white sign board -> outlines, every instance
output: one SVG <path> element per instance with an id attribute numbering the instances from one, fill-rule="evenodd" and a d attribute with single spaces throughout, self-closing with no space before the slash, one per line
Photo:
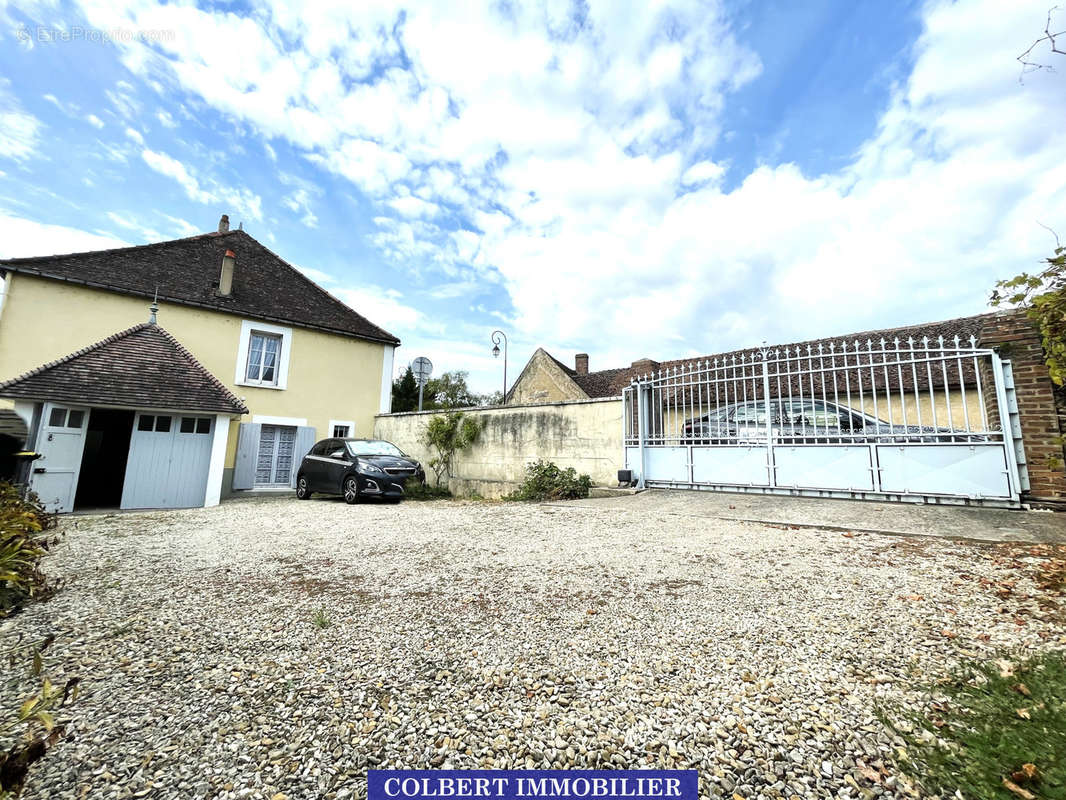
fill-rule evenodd
<path id="1" fill-rule="evenodd" d="M 419 385 L 423 386 L 432 374 L 433 367 L 432 363 L 428 358 L 422 357 L 417 357 L 411 364 L 411 368 L 415 378 Z"/>

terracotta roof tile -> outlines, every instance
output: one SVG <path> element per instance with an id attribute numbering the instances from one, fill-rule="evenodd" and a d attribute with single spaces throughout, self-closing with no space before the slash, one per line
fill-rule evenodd
<path id="1" fill-rule="evenodd" d="M 839 346 L 841 342 L 848 341 L 849 347 L 857 340 L 865 343 L 868 339 L 877 342 L 882 338 L 889 342 L 898 337 L 902 340 L 913 336 L 916 340 L 925 335 L 934 340 L 941 336 L 950 341 L 957 335 L 967 344 L 971 335 L 980 341 L 983 324 L 995 314 L 984 314 L 975 316 L 902 327 L 867 331 L 839 336 L 770 346 L 777 349 L 802 347 L 804 351 L 809 344 L 815 350 L 819 344 L 826 348 L 831 342 Z M 648 372 L 647 367 L 635 368 L 631 366 L 590 372 L 586 375 L 571 375 L 572 379 L 592 398 L 619 396 L 637 375 Z M 757 348 L 742 349 L 685 359 L 677 359 L 659 362 L 659 368 L 663 369 L 686 366 L 699 361 L 728 358 L 751 352 Z"/>
<path id="2" fill-rule="evenodd" d="M 84 405 L 240 414 L 249 412 L 241 400 L 232 393 L 168 332 L 154 324 L 142 323 L 57 360 L 47 363 L 16 378 L 0 383 L 0 397 L 41 401 L 53 401 Z"/>
<path id="3" fill-rule="evenodd" d="M 248 317 L 318 329 L 398 345 L 399 340 L 338 300 L 245 232 L 238 230 L 224 233 L 208 233 L 186 238 L 132 247 L 58 255 L 0 260 L 0 270 L 11 270 L 151 298 L 158 292 L 159 301 L 204 307 Z M 223 255 L 229 249 L 236 254 L 232 293 L 224 298 L 217 293 Z"/>

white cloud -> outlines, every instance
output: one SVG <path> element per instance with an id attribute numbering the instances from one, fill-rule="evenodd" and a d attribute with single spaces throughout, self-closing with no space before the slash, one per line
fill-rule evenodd
<path id="1" fill-rule="evenodd" d="M 693 186 L 717 181 L 721 179 L 725 173 L 725 169 L 722 165 L 709 161 L 701 161 L 686 169 L 681 178 L 681 183 L 686 186 Z"/>
<path id="2" fill-rule="evenodd" d="M 161 215 L 170 222 L 172 228 L 176 233 L 178 237 L 188 237 L 202 233 L 201 229 L 184 219 L 166 214 Z"/>
<path id="3" fill-rule="evenodd" d="M 262 202 L 259 196 L 247 189 L 224 187 L 213 180 L 202 180 L 196 177 L 184 164 L 165 153 L 155 151 L 146 148 L 141 153 L 142 159 L 153 170 L 178 182 L 190 199 L 203 204 L 216 204 L 221 203 L 245 214 L 255 220 L 262 220 Z"/>
<path id="4" fill-rule="evenodd" d="M 141 109 L 141 103 L 135 98 L 133 85 L 126 81 L 119 80 L 112 89 L 105 90 L 105 94 L 121 117 L 128 120 L 133 121 L 139 116 Z"/>
<path id="5" fill-rule="evenodd" d="M 417 197 L 411 195 L 392 199 L 387 204 L 404 218 L 430 218 L 436 216 L 440 210 L 436 204 L 428 202 Z"/>
<path id="6" fill-rule="evenodd" d="M 105 123 L 98 117 L 94 114 L 88 114 L 86 117 L 86 121 L 90 123 L 94 127 L 98 129 L 102 129 Z"/>
<path id="7" fill-rule="evenodd" d="M 113 211 L 109 211 L 105 214 L 112 223 L 126 230 L 133 231 L 138 234 L 135 238 L 142 242 L 152 242 L 164 240 L 166 238 L 155 230 L 144 225 L 133 217 L 127 214 L 122 214 Z"/>
<path id="8" fill-rule="evenodd" d="M 139 145 L 144 145 L 144 139 L 141 133 L 136 130 L 132 128 L 127 128 L 125 132 L 126 136 L 133 141 Z"/>
<path id="9" fill-rule="evenodd" d="M 310 205 L 311 201 L 311 191 L 307 188 L 301 187 L 282 199 L 282 204 L 287 208 L 294 212 L 304 211 L 300 221 L 306 226 L 312 228 L 317 227 L 318 219 L 311 209 Z"/>
<path id="10" fill-rule="evenodd" d="M 19 161 L 25 160 L 37 152 L 42 124 L 37 118 L 25 111 L 9 91 L 10 82 L 0 78 L 0 156 Z"/>
<path id="11" fill-rule="evenodd" d="M 402 294 L 395 290 L 388 290 L 372 285 L 349 288 L 330 288 L 331 293 L 376 325 L 395 334 L 399 331 L 414 328 L 421 320 L 421 313 L 413 307 L 401 302 Z"/>
<path id="12" fill-rule="evenodd" d="M 660 357 L 976 313 L 994 280 L 1032 265 L 1049 247 L 1035 219 L 1065 230 L 1061 199 L 1066 191 L 1066 129 L 1055 122 L 1062 95 L 1061 75 L 1037 72 L 1019 84 L 1016 54 L 1043 25 L 1046 3 L 930 0 L 921 10 L 925 31 L 913 49 L 913 71 L 899 84 L 874 133 L 844 169 L 813 176 L 790 164 L 766 164 L 727 188 L 719 139 L 731 92 L 760 75 L 759 57 L 737 42 L 720 3 L 677 0 L 649 3 L 587 3 L 575 19 L 575 6 L 486 2 L 457 16 L 451 3 L 423 2 L 400 13 L 385 1 L 307 5 L 273 0 L 249 17 L 187 5 L 83 0 L 94 25 L 175 29 L 175 39 L 153 45 L 119 43 L 127 67 L 150 80 L 179 85 L 212 107 L 353 183 L 381 209 L 371 241 L 390 259 L 417 273 L 436 269 L 458 283 L 469 269 L 505 287 L 520 340 L 588 349 L 601 366 L 643 355 Z M 220 192 L 172 160 L 157 158 L 155 167 L 181 183 L 190 197 Z M 357 298 L 387 309 L 398 299 L 372 292 Z M 398 58 L 401 43 L 410 69 Z"/>
<path id="13" fill-rule="evenodd" d="M 127 246 L 127 242 L 117 238 L 59 225 L 42 223 L 34 220 L 12 216 L 0 211 L 0 258 L 27 257 L 87 251 Z"/>
<path id="14" fill-rule="evenodd" d="M 164 127 L 172 129 L 178 127 L 178 123 L 168 111 L 161 110 L 157 112 L 156 117 L 158 120 Z"/>
<path id="15" fill-rule="evenodd" d="M 337 283 L 336 278 L 332 275 L 323 271 L 313 268 L 303 267 L 297 266 L 296 268 L 307 277 L 319 284 L 325 285 Z"/>

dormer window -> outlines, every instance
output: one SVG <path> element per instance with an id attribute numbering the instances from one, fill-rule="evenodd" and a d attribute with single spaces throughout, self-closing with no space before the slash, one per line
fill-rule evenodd
<path id="1" fill-rule="evenodd" d="M 278 369 L 282 345 L 282 336 L 254 331 L 250 334 L 246 375 L 247 383 L 276 386 L 278 381 Z"/>
<path id="2" fill-rule="evenodd" d="M 293 329 L 245 319 L 241 325 L 240 339 L 238 344 L 235 383 L 241 385 L 282 390 L 287 388 L 288 367 L 292 353 Z"/>

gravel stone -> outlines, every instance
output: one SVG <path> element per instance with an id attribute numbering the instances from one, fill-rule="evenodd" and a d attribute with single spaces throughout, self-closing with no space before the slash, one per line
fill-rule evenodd
<path id="1" fill-rule="evenodd" d="M 0 623 L 0 643 L 6 648 L 55 634 L 44 668 L 54 683 L 79 675 L 83 695 L 57 714 L 69 733 L 31 772 L 23 798 L 261 798 L 267 800 L 365 797 L 368 767 L 535 768 L 696 768 L 703 796 L 910 798 L 911 787 L 892 761 L 896 746 L 874 715 L 879 700 L 919 701 L 911 687 L 963 660 L 1003 651 L 1032 652 L 1058 641 L 1022 599 L 1004 601 L 984 581 L 1013 580 L 1018 599 L 1030 584 L 1021 562 L 999 559 L 991 546 L 812 530 L 606 508 L 504 503 L 428 502 L 385 506 L 287 498 L 238 499 L 211 509 L 66 517 L 60 523 L 66 538 L 45 561 L 45 571 L 65 581 L 58 595 Z M 15 669 L 0 684 L 0 699 L 8 709 L 34 688 L 28 673 Z"/>

